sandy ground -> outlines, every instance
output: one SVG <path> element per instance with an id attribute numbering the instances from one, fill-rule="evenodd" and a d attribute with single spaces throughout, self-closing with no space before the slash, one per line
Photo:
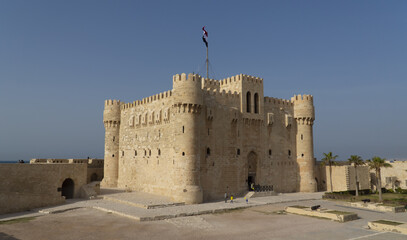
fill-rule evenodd
<path id="1" fill-rule="evenodd" d="M 56 214 L 41 216 L 29 221 L 0 225 L 0 240 L 6 240 L 20 239 L 25 240 L 54 239 L 64 239 L 68 240 L 89 239 L 101 240 L 106 239 L 218 239 L 313 239 L 390 239 L 394 240 L 401 239 L 407 239 L 407 236 L 394 233 L 381 233 L 365 229 L 367 220 L 363 219 L 345 223 L 340 223 L 322 219 L 286 214 L 278 214 L 277 211 L 282 210 L 288 205 L 294 205 L 286 203 L 262 206 L 241 210 L 235 210 L 225 213 L 178 218 L 151 222 L 139 222 L 123 217 L 89 208 L 78 209 Z M 311 205 L 319 202 L 310 202 Z M 368 217 L 374 213 L 368 213 Z"/>

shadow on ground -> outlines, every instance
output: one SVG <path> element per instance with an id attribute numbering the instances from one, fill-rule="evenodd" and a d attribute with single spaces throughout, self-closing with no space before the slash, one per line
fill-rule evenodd
<path id="1" fill-rule="evenodd" d="M 7 233 L 0 232 L 0 240 L 21 240 L 17 238 L 16 238 L 11 235 L 5 234 Z"/>

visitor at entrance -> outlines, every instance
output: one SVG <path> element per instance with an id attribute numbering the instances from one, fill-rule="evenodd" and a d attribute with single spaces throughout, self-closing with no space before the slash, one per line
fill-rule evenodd
<path id="1" fill-rule="evenodd" d="M 250 187 L 252 192 L 253 190 L 254 192 L 254 183 L 252 182 Z"/>
<path id="2" fill-rule="evenodd" d="M 230 203 L 233 203 L 233 200 L 234 198 L 232 194 L 231 197 Z"/>
<path id="3" fill-rule="evenodd" d="M 224 198 L 226 204 L 227 202 L 227 200 L 228 196 L 226 192 L 225 191 Z"/>

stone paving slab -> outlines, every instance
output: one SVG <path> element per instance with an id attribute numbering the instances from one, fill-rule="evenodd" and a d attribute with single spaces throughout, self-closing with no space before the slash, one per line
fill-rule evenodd
<path id="1" fill-rule="evenodd" d="M 280 194 L 277 196 L 261 197 L 249 200 L 247 204 L 244 198 L 235 198 L 234 203 L 217 202 L 190 205 L 174 206 L 170 206 L 163 208 L 148 209 L 137 207 L 127 204 L 100 198 L 91 200 L 70 200 L 65 204 L 59 206 L 46 208 L 36 209 L 42 214 L 50 214 L 57 213 L 79 208 L 92 208 L 112 213 L 139 221 L 153 221 L 181 217 L 217 213 L 233 210 L 276 203 L 280 203 L 296 201 L 315 200 L 321 199 L 323 193 L 290 193 L 286 194 Z M 18 218 L 25 217 L 23 213 L 20 215 L 5 219 L 2 219 L 0 215 L 0 221 Z M 132 198 L 130 195 L 126 196 L 127 193 L 123 193 L 124 200 Z"/>
<path id="2" fill-rule="evenodd" d="M 175 202 L 171 201 L 169 197 L 161 196 L 147 193 L 139 192 L 126 192 L 122 193 L 118 193 L 106 195 L 102 195 L 103 199 L 112 201 L 116 201 L 120 203 L 131 205 L 138 207 L 149 209 L 155 208 L 159 208 L 171 206 L 185 205 L 185 202 Z"/>

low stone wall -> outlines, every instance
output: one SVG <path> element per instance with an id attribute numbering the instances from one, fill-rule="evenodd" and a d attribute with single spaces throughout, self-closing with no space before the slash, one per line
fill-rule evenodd
<path id="1" fill-rule="evenodd" d="M 312 210 L 308 207 L 298 206 L 290 206 L 286 208 L 286 212 L 301 215 L 316 217 L 319 217 L 329 219 L 340 222 L 345 222 L 355 220 L 358 218 L 357 214 L 349 212 L 335 211 L 337 210 L 322 209 Z"/>
<path id="2" fill-rule="evenodd" d="M 362 208 L 372 210 L 384 212 L 391 212 L 396 213 L 405 212 L 405 207 L 403 206 L 387 206 L 382 204 L 376 203 L 372 203 L 354 202 L 350 202 L 346 204 L 344 205 L 346 205 L 358 208 Z"/>
<path id="3" fill-rule="evenodd" d="M 407 234 L 407 223 L 402 222 L 398 222 L 389 220 L 376 220 L 378 221 L 368 222 L 368 227 L 373 230 L 380 231 L 391 232 L 395 232 L 403 234 Z"/>
<path id="4" fill-rule="evenodd" d="M 63 164 L 0 164 L 0 214 L 29 210 L 29 209 L 59 204 L 64 202 L 66 198 L 61 195 L 63 181 L 70 178 L 74 184 L 73 198 L 80 197 L 80 187 L 86 184 L 87 176 L 87 166 L 84 164 Z"/>

